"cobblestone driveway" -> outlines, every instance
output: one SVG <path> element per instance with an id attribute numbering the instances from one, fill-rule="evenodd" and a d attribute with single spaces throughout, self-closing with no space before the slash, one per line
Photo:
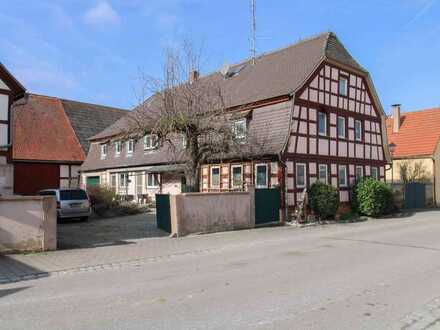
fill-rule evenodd
<path id="1" fill-rule="evenodd" d="M 102 246 L 131 244 L 134 240 L 146 238 L 159 237 L 167 236 L 168 234 L 161 230 L 156 228 L 156 218 L 154 213 L 145 213 L 137 215 L 105 219 L 94 219 L 87 222 L 79 222 L 75 220 L 58 224 L 58 249 L 86 248 L 90 248 Z"/>

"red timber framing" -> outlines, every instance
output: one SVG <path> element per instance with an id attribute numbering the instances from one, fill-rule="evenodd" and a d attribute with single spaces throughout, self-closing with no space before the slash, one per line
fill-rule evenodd
<path id="1" fill-rule="evenodd" d="M 383 118 L 379 112 L 365 78 L 366 73 L 356 72 L 331 63 L 323 62 L 305 84 L 295 95 L 291 132 L 288 147 L 283 157 L 287 165 L 286 183 L 288 198 L 288 205 L 292 207 L 296 204 L 304 187 L 297 187 L 295 175 L 297 164 L 305 164 L 305 187 L 308 188 L 318 179 L 319 165 L 325 165 L 327 169 L 327 182 L 340 189 L 340 197 L 342 202 L 349 202 L 348 186 L 354 182 L 357 168 L 362 168 L 362 175 L 370 176 L 373 168 L 377 168 L 381 180 L 384 180 L 384 167 L 386 163 L 383 142 L 382 122 Z M 339 167 L 346 167 L 347 186 L 339 187 Z M 325 127 L 322 135 L 319 130 L 319 117 L 321 112 L 325 121 Z M 346 95 L 340 93 L 340 78 L 345 79 L 346 89 L 342 88 L 342 92 L 346 91 Z M 360 129 L 359 139 L 356 138 L 356 124 Z M 343 128 L 339 135 L 338 122 Z"/>

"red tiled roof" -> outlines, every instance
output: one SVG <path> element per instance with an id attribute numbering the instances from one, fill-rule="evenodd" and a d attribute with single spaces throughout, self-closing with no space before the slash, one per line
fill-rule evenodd
<path id="1" fill-rule="evenodd" d="M 393 156 L 397 158 L 408 157 L 433 155 L 434 154 L 440 138 L 440 108 L 434 108 L 421 111 L 402 113 L 401 116 L 401 126 L 398 133 L 393 133 L 393 118 L 387 118 L 386 123 L 387 129 L 388 143 L 394 143 L 396 146 Z"/>
<path id="2" fill-rule="evenodd" d="M 18 160 L 80 162 L 84 161 L 85 155 L 74 131 L 65 112 L 62 104 L 60 100 L 55 98 L 30 94 L 25 98 L 19 101 L 14 105 L 12 113 L 12 123 L 13 159 Z"/>

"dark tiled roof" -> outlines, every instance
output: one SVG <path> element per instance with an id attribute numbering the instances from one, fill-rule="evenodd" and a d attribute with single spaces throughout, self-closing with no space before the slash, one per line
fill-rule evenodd
<path id="1" fill-rule="evenodd" d="M 304 40 L 285 48 L 261 55 L 256 58 L 256 62 L 254 66 L 249 59 L 231 66 L 232 69 L 244 66 L 236 76 L 226 79 L 218 72 L 213 73 L 199 78 L 217 82 L 221 87 L 227 108 L 251 103 L 293 93 L 302 86 L 305 81 L 323 59 L 328 58 L 362 71 L 365 71 L 352 57 L 338 39 L 334 33 L 326 32 L 315 37 Z M 127 126 L 127 118 L 123 118 L 92 138 L 99 139 L 118 134 L 122 128 Z"/>
<path id="2" fill-rule="evenodd" d="M 61 100 L 65 111 L 84 151 L 87 155 L 90 143 L 89 143 L 88 138 L 89 138 L 115 123 L 120 118 L 127 114 L 126 110 L 110 107 L 62 99 Z"/>
<path id="3" fill-rule="evenodd" d="M 227 107 L 231 108 L 277 97 L 291 95 L 301 88 L 309 77 L 323 60 L 330 59 L 357 70 L 367 73 L 351 56 L 339 41 L 334 33 L 328 32 L 299 42 L 288 47 L 258 56 L 254 66 L 250 59 L 231 66 L 232 70 L 241 68 L 238 74 L 226 79 L 218 72 L 213 73 L 199 78 L 219 83 Z M 267 128 L 269 128 L 271 135 L 267 143 L 267 154 L 276 154 L 282 151 L 289 135 L 291 103 L 287 102 L 271 108 L 267 107 L 254 109 L 250 123 L 250 132 L 254 131 L 258 139 L 265 139 Z M 92 147 L 83 166 L 83 170 L 153 164 L 157 162 L 167 162 L 167 156 L 158 151 L 155 156 L 142 154 L 128 160 L 124 159 L 116 159 L 110 155 L 106 160 L 100 160 L 98 147 L 95 143 L 96 148 Z M 119 134 L 127 127 L 130 120 L 129 116 L 125 116 L 98 134 L 92 137 L 92 141 L 104 141 Z M 153 96 L 147 102 L 154 102 Z"/>

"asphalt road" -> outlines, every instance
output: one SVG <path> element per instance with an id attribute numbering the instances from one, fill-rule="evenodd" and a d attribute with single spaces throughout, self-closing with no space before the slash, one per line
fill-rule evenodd
<path id="1" fill-rule="evenodd" d="M 0 286 L 0 329 L 390 329 L 435 329 L 440 317 L 440 211 L 432 211 L 397 219 L 375 220 L 354 224 L 302 228 L 282 227 L 230 233 L 224 233 L 183 239 L 189 242 L 200 239 L 199 253 L 185 252 L 137 265 L 31 280 Z M 208 250 L 210 237 L 217 242 L 224 237 L 224 244 Z"/>

